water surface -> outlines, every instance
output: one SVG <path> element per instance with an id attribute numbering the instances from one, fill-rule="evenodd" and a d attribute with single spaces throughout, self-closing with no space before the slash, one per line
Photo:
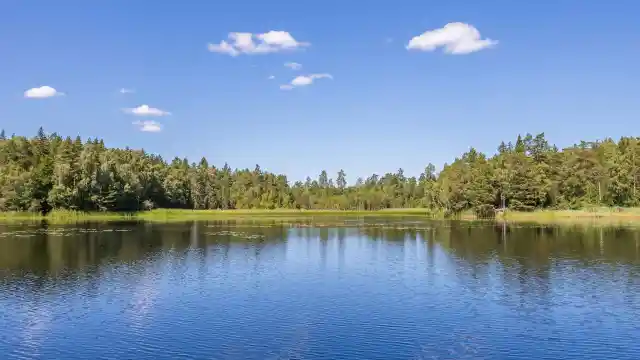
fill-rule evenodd
<path id="1" fill-rule="evenodd" d="M 494 359 L 640 359 L 640 232 L 631 229 L 597 228 L 504 227 L 486 223 L 452 222 L 427 222 L 404 219 L 335 219 L 304 224 L 199 222 L 167 224 L 131 222 L 72 225 L 0 225 L 0 359 Z"/>

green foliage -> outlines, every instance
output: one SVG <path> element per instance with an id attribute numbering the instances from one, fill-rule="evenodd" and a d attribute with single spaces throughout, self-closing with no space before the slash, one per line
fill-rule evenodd
<path id="1" fill-rule="evenodd" d="M 226 164 L 221 168 L 214 167 L 204 158 L 195 164 L 177 157 L 170 162 L 141 150 L 108 148 L 98 139 L 63 138 L 56 134 L 47 134 L 41 128 L 34 137 L 6 136 L 4 131 L 0 132 L 0 212 L 54 212 L 66 215 L 87 212 L 127 213 L 158 208 L 204 210 L 259 209 L 281 209 L 370 211 L 388 209 L 422 209 L 426 213 L 452 216 L 473 213 L 480 217 L 493 217 L 496 208 L 506 207 L 513 210 L 528 211 L 543 209 L 574 209 L 589 206 L 614 206 L 631 207 L 640 205 L 640 195 L 637 190 L 640 138 L 625 137 L 616 142 L 610 139 L 599 142 L 583 142 L 560 151 L 546 141 L 544 134 L 518 136 L 515 142 L 501 143 L 496 154 L 490 157 L 473 149 L 443 167 L 439 174 L 431 163 L 419 177 L 407 177 L 402 169 L 382 175 L 374 174 L 351 185 L 347 183 L 345 170 L 340 170 L 334 180 L 323 170 L 316 179 L 309 178 L 304 182 L 290 183 L 285 175 L 263 171 L 257 164 L 254 169 L 233 169 Z"/>

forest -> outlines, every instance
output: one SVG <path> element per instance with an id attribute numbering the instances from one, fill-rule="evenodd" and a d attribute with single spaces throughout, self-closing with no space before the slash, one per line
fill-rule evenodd
<path id="1" fill-rule="evenodd" d="M 421 208 L 453 215 L 472 210 L 478 215 L 491 214 L 495 209 L 506 208 L 518 211 L 532 211 L 538 209 L 574 209 L 596 206 L 634 207 L 640 204 L 640 194 L 636 191 L 640 156 L 640 138 L 632 137 L 585 142 L 562 149 L 548 143 L 544 134 L 519 136 L 514 142 L 500 143 L 495 154 L 489 156 L 472 148 L 438 171 L 429 163 L 418 177 L 407 176 L 401 168 L 394 173 L 374 174 L 348 185 L 345 171 L 339 171 L 334 178 L 324 170 L 315 178 L 307 177 L 305 181 L 290 182 L 285 174 L 277 174 L 262 170 L 258 164 L 252 169 L 234 169 L 227 165 L 216 167 L 203 158 L 197 162 L 176 158 L 169 161 L 143 150 L 110 148 L 101 140 L 63 137 L 55 133 L 47 134 L 41 127 L 34 137 L 0 134 L 0 211 L 47 212 L 54 209 L 84 211 L 105 211 L 132 212 L 158 208 L 202 209 L 305 209 L 376 210 L 392 208 Z"/>

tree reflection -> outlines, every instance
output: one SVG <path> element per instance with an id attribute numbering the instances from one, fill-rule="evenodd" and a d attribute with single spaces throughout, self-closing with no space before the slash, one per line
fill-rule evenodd
<path id="1" fill-rule="evenodd" d="M 50 225 L 45 222 L 25 225 L 0 225 L 0 281 L 7 282 L 30 276 L 29 287 L 42 290 L 48 281 L 67 282 L 82 278 L 87 279 L 87 292 L 97 292 L 101 275 L 115 266 L 143 263 L 158 256 L 172 255 L 172 271 L 183 276 L 195 260 L 202 282 L 209 266 L 216 263 L 227 267 L 238 261 L 251 265 L 255 273 L 268 262 L 285 261 L 289 245 L 304 246 L 304 259 L 319 258 L 318 262 L 325 269 L 335 262 L 340 269 L 357 261 L 399 261 L 421 263 L 427 272 L 433 271 L 439 251 L 456 265 L 455 273 L 479 291 L 491 286 L 503 287 L 507 293 L 542 299 L 548 298 L 552 279 L 569 266 L 591 269 L 619 276 L 619 265 L 628 265 L 629 276 L 637 276 L 640 259 L 640 231 L 620 228 L 512 226 L 491 223 L 454 221 L 442 222 L 425 221 L 415 224 L 398 221 L 375 219 L 352 221 L 316 221 L 311 219 L 296 223 L 277 221 L 225 221 L 170 223 L 166 224 L 138 222 L 86 223 L 79 225 Z M 628 278 L 624 285 L 630 290 L 637 282 Z M 499 285 L 492 284 L 498 279 Z"/>

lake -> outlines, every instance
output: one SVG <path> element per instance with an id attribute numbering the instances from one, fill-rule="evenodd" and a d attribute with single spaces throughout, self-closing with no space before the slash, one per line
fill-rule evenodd
<path id="1" fill-rule="evenodd" d="M 432 222 L 401 218 L 327 219 L 292 223 L 274 221 L 165 223 L 123 222 L 60 225 L 46 224 L 0 224 L 0 359 L 385 359 L 618 359 L 640 359 L 640 230 L 617 228 L 512 226 L 478 222 Z"/>

